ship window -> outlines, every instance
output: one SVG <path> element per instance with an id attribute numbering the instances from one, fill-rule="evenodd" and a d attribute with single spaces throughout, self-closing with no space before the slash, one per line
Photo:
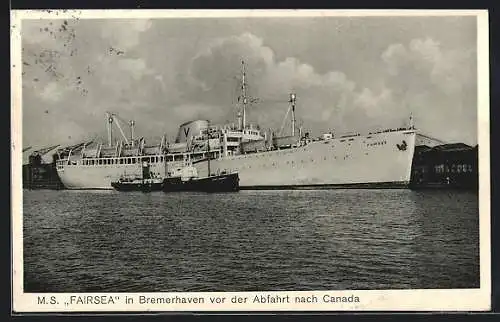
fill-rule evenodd
<path id="1" fill-rule="evenodd" d="M 102 164 L 102 160 L 100 160 L 102 159 L 98 160 L 98 164 L 101 165 Z"/>
<path id="2" fill-rule="evenodd" d="M 120 159 L 120 164 L 123 164 L 123 158 Z"/>

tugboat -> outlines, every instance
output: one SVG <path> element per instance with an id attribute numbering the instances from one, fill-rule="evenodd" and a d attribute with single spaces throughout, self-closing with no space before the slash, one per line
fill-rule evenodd
<path id="1" fill-rule="evenodd" d="M 222 171 L 216 174 L 211 173 L 210 162 L 210 156 L 207 156 L 208 176 L 206 177 L 199 177 L 197 173 L 197 169 L 191 165 L 187 166 L 182 169 L 183 175 L 167 177 L 163 180 L 163 191 L 166 192 L 194 191 L 203 192 L 235 192 L 239 191 L 239 174 L 236 172 L 232 172 Z M 207 148 L 210 152 L 210 137 L 207 132 Z"/>
<path id="2" fill-rule="evenodd" d="M 163 191 L 166 192 L 192 191 L 207 192 L 235 192 L 239 191 L 239 177 L 238 173 L 232 173 L 222 172 L 219 174 L 212 174 L 207 177 L 193 177 L 187 178 L 176 176 L 178 177 L 168 177 L 163 180 Z"/>
<path id="3" fill-rule="evenodd" d="M 149 164 L 145 161 L 142 166 L 142 178 L 137 177 L 133 178 L 123 176 L 117 181 L 111 182 L 111 186 L 118 191 L 140 191 L 144 192 L 161 191 L 163 188 L 163 179 L 155 177 L 151 174 Z"/>

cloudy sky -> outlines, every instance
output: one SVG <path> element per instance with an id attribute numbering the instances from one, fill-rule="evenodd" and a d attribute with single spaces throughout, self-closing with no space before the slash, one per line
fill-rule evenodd
<path id="1" fill-rule="evenodd" d="M 260 99 L 248 109 L 248 120 L 267 128 L 280 128 L 287 109 L 288 93 L 297 92 L 297 117 L 304 128 L 316 135 L 328 130 L 340 132 L 363 131 L 404 125 L 412 112 L 416 126 L 421 132 L 449 142 L 477 143 L 476 17 L 334 17 L 296 18 L 220 18 L 119 20 L 115 19 L 24 20 L 22 24 L 23 90 L 23 147 L 71 143 L 86 139 L 105 138 L 105 110 L 117 113 L 125 120 L 136 120 L 136 134 L 156 141 L 164 132 L 170 140 L 174 138 L 179 124 L 192 119 L 205 118 L 215 123 L 235 121 L 237 109 L 238 79 L 242 58 L 246 61 L 248 69 L 249 95 Z"/>

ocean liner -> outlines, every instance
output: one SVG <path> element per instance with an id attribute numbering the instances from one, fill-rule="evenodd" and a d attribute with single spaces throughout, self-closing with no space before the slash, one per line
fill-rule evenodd
<path id="1" fill-rule="evenodd" d="M 246 109 L 251 99 L 247 94 L 245 65 L 242 61 L 241 94 L 238 98 L 240 108 L 236 124 L 222 125 L 210 125 L 209 120 L 193 120 L 180 125 L 175 142 L 169 143 L 163 138 L 159 144 L 147 146 L 144 139 L 134 139 L 134 122 L 130 121 L 130 140 L 124 133 L 117 114 L 107 113 L 108 123 L 108 145 L 98 144 L 94 148 L 87 147 L 61 155 L 57 163 L 57 171 L 65 187 L 69 189 L 113 189 L 110 184 L 126 174 L 139 175 L 142 162 L 150 163 L 152 174 L 166 178 L 179 176 L 188 163 L 194 165 L 199 175 L 204 176 L 227 172 L 238 172 L 240 189 L 351 188 L 401 188 L 409 185 L 416 133 L 410 116 L 410 123 L 404 127 L 360 134 L 338 135 L 330 132 L 314 139 L 298 125 L 295 118 L 296 94 L 290 93 L 285 120 L 290 115 L 291 121 L 290 134 L 283 135 L 283 125 L 277 135 L 274 131 L 262 131 L 258 125 L 247 122 Z M 122 139 L 113 141 L 112 123 L 118 126 Z M 213 173 L 207 173 L 209 167 Z M 207 167 L 207 161 L 212 165 Z"/>

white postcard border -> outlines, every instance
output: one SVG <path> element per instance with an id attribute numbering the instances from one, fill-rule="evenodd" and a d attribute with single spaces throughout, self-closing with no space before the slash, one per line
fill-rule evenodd
<path id="1" fill-rule="evenodd" d="M 27 10 L 11 12 L 11 81 L 12 85 L 11 98 L 11 147 L 12 257 L 12 308 L 14 312 L 105 312 L 192 311 L 459 311 L 485 311 L 491 308 L 490 192 L 489 107 L 489 39 L 488 12 L 483 10 L 213 10 Z M 266 17 L 357 16 L 461 16 L 468 15 L 477 17 L 478 97 L 478 132 L 480 177 L 479 181 L 480 235 L 480 289 L 424 290 L 420 289 L 404 290 L 383 290 L 259 292 L 185 293 L 24 293 L 23 284 L 22 173 L 22 146 L 21 23 L 22 19 L 115 18 L 184 18 L 207 17 Z M 151 299 L 160 298 L 180 298 L 185 300 L 196 297 L 202 297 L 205 303 L 139 304 L 140 296 Z M 270 299 L 274 296 L 290 297 L 290 303 L 253 303 L 255 296 Z M 318 303 L 294 303 L 295 296 L 312 299 L 313 294 L 318 299 Z M 231 303 L 231 298 L 236 297 L 247 298 L 247 303 Z M 225 298 L 224 303 L 212 304 L 210 298 Z M 95 304 L 96 300 L 109 302 L 110 298 L 115 304 Z M 332 298 L 342 300 L 343 296 L 347 302 L 324 301 Z M 125 304 L 125 297 L 134 299 L 134 304 Z M 94 304 L 87 304 L 90 296 Z M 357 296 L 360 302 L 354 302 Z M 45 300 L 45 304 L 38 303 Z"/>

